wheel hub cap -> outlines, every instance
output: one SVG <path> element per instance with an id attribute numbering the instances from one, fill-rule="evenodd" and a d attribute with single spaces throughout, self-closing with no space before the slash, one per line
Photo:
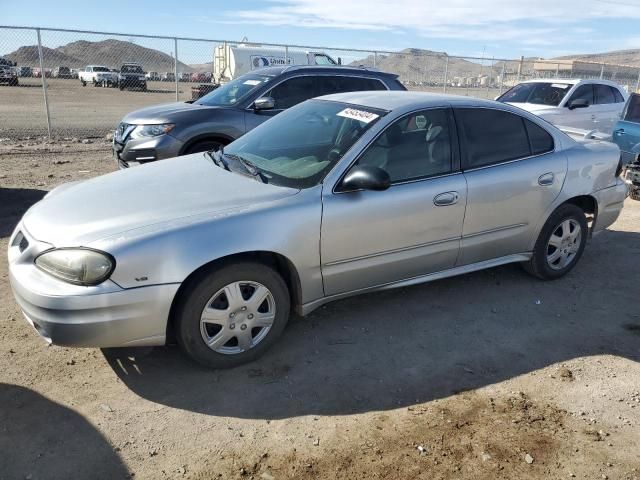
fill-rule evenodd
<path id="1" fill-rule="evenodd" d="M 272 293 L 262 284 L 250 281 L 239 281 L 230 284 L 221 289 L 212 296 L 205 306 L 201 315 L 200 327 L 202 338 L 207 346 L 218 353 L 227 354 L 236 354 L 244 352 L 254 347 L 265 338 L 272 326 L 275 319 L 275 300 Z"/>
<path id="2" fill-rule="evenodd" d="M 580 224 L 575 219 L 567 219 L 562 222 L 556 227 L 552 233 L 547 246 L 547 263 L 551 269 L 556 270 L 564 269 L 574 261 L 581 245 L 582 231 Z"/>

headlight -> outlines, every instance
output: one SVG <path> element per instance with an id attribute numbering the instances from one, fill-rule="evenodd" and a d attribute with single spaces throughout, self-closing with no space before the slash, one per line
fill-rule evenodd
<path id="1" fill-rule="evenodd" d="M 37 267 L 51 275 L 64 281 L 74 284 L 87 286 L 100 284 L 108 278 L 115 267 L 115 260 L 108 254 L 94 250 L 82 248 L 62 248 L 47 251 L 36 257 L 35 262 Z"/>
<path id="2" fill-rule="evenodd" d="M 131 132 L 130 137 L 132 139 L 136 139 L 149 137 L 153 137 L 168 133 L 175 127 L 175 124 L 159 124 L 157 125 L 139 125 Z"/>

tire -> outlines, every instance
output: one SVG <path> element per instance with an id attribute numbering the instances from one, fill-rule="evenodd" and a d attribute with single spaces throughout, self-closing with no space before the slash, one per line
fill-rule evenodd
<path id="1" fill-rule="evenodd" d="M 119 88 L 120 91 L 123 91 L 125 87 L 123 84 L 120 84 L 118 88 Z"/>
<path id="2" fill-rule="evenodd" d="M 87 82 L 83 80 L 81 80 L 81 83 L 83 87 L 86 87 L 87 86 Z"/>
<path id="3" fill-rule="evenodd" d="M 196 143 L 188 147 L 185 152 L 184 155 L 215 150 L 219 149 L 220 147 L 225 145 L 224 143 L 216 140 L 204 140 Z"/>
<path id="4" fill-rule="evenodd" d="M 238 262 L 221 267 L 211 268 L 191 279 L 178 300 L 175 321 L 175 335 L 180 348 L 195 361 L 205 366 L 218 369 L 235 367 L 257 359 L 273 345 L 282 333 L 288 321 L 290 310 L 290 296 L 286 284 L 277 272 L 263 264 L 251 262 Z M 235 292 L 235 301 L 228 301 L 226 291 Z M 253 326 L 259 321 L 268 326 Z M 208 319 L 202 320 L 206 308 Z"/>
<path id="5" fill-rule="evenodd" d="M 584 211 L 575 205 L 565 203 L 553 212 L 543 227 L 535 245 L 532 258 L 523 265 L 527 272 L 543 280 L 552 280 L 557 279 L 565 275 L 575 267 L 583 253 L 588 235 L 588 225 Z"/>

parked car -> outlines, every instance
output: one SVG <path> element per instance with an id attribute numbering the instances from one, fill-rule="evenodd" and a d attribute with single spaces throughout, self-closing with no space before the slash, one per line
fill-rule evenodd
<path id="1" fill-rule="evenodd" d="M 190 82 L 191 80 L 191 74 L 187 72 L 181 72 L 180 74 L 179 72 L 179 77 L 178 77 L 180 82 Z"/>
<path id="2" fill-rule="evenodd" d="M 70 71 L 72 80 L 73 79 L 77 79 L 79 78 L 78 71 L 79 73 L 79 69 L 71 69 Z"/>
<path id="3" fill-rule="evenodd" d="M 42 78 L 42 71 L 43 70 L 38 67 L 34 67 L 32 70 L 32 76 L 38 78 Z M 44 74 L 45 78 L 51 78 L 52 76 L 52 70 L 49 68 L 44 68 Z"/>
<path id="4" fill-rule="evenodd" d="M 161 81 L 166 82 L 175 82 L 175 74 L 172 72 L 164 72 L 161 76 Z"/>
<path id="5" fill-rule="evenodd" d="M 141 65 L 136 63 L 124 63 L 120 69 L 120 73 L 118 78 L 120 90 L 137 88 L 143 91 L 147 91 L 147 79 L 144 71 Z"/>
<path id="6" fill-rule="evenodd" d="M 73 78 L 73 76 L 70 68 L 66 66 L 59 66 L 53 70 L 53 77 L 58 78 L 65 79 L 69 79 Z"/>
<path id="7" fill-rule="evenodd" d="M 160 81 L 161 79 L 161 77 L 159 73 L 157 72 L 147 72 L 145 76 L 148 82 L 149 81 Z"/>
<path id="8" fill-rule="evenodd" d="M 329 93 L 362 90 L 405 90 L 395 75 L 361 68 L 296 66 L 298 67 L 272 67 L 248 74 L 235 80 L 192 102 L 183 102 L 146 108 L 126 115 L 115 131 L 113 144 L 114 154 L 121 168 L 175 156 L 215 149 L 227 144 L 283 110 L 310 98 Z"/>
<path id="9" fill-rule="evenodd" d="M 9 60 L 0 57 L 0 84 L 6 84 L 12 86 L 18 86 L 19 84 L 18 75 L 15 69 L 15 63 Z"/>
<path id="10" fill-rule="evenodd" d="M 172 336 L 190 357 L 213 368 L 231 367 L 255 359 L 271 347 L 281 334 L 292 310 L 305 315 L 327 302 L 360 293 L 411 285 L 519 261 L 535 276 L 547 280 L 560 278 L 577 265 L 590 235 L 602 231 L 617 219 L 628 191 L 620 175 L 619 148 L 608 142 L 576 142 L 536 116 L 506 104 L 471 98 L 410 92 L 366 92 L 343 93 L 310 100 L 291 108 L 218 151 L 201 153 L 57 187 L 25 214 L 9 240 L 9 277 L 15 296 L 27 319 L 44 338 L 58 345 L 102 347 L 163 345 Z"/>
<path id="11" fill-rule="evenodd" d="M 32 72 L 32 68 L 27 66 L 19 66 L 17 72 L 19 77 L 32 77 L 33 73 Z"/>
<path id="12" fill-rule="evenodd" d="M 622 153 L 624 164 L 636 162 L 640 153 L 640 94 L 632 93 L 629 97 L 625 105 L 621 118 L 617 122 L 614 127 L 612 135 L 612 141 L 618 145 Z"/>
<path id="13" fill-rule="evenodd" d="M 89 65 L 79 72 L 78 76 L 82 86 L 86 86 L 90 82 L 93 86 L 114 87 L 118 86 L 118 74 L 111 71 L 107 66 L 93 65 Z"/>
<path id="14" fill-rule="evenodd" d="M 539 79 L 520 83 L 501 95 L 497 100 L 514 105 L 537 115 L 555 125 L 578 128 L 588 130 L 596 130 L 611 134 L 614 125 L 619 118 L 628 95 L 624 89 L 614 82 L 605 80 L 595 80 Z"/>

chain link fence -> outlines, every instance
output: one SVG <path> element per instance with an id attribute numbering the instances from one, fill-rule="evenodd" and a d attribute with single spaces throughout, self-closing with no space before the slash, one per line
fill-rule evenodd
<path id="1" fill-rule="evenodd" d="M 411 49 L 398 52 L 252 43 L 245 40 L 240 42 L 41 28 L 0 26 L 0 138 L 22 138 L 31 137 L 92 138 L 108 136 L 121 118 L 130 111 L 157 104 L 192 100 L 245 71 L 269 64 L 338 63 L 379 69 L 397 74 L 406 87 L 411 90 L 438 92 L 492 99 L 521 81 L 537 78 L 598 78 L 616 81 L 630 91 L 637 91 L 640 85 L 640 67 L 570 60 L 505 59 L 451 56 L 442 53 Z M 230 49 L 237 48 L 260 53 L 245 59 L 252 64 L 240 67 L 240 60 L 231 58 Z"/>

